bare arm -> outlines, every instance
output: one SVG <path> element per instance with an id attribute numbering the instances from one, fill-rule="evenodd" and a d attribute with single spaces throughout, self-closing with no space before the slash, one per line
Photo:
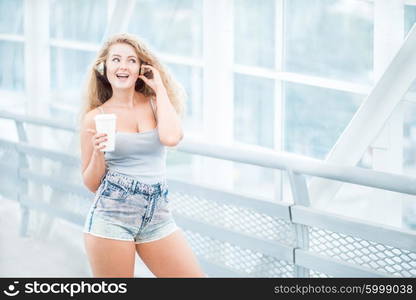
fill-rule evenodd
<path id="1" fill-rule="evenodd" d="M 152 88 L 156 95 L 157 110 L 158 130 L 160 142 L 166 146 L 172 147 L 177 145 L 183 137 L 183 133 L 181 125 L 181 120 L 175 109 L 171 103 L 166 90 L 164 86 L 158 70 L 152 66 L 148 65 L 144 65 L 143 67 L 151 70 L 153 74 L 153 78 L 151 80 L 143 75 L 139 76 L 144 82 Z"/>
<path id="2" fill-rule="evenodd" d="M 160 140 L 163 145 L 172 147 L 177 145 L 181 140 L 183 136 L 180 117 L 176 112 L 170 101 L 165 89 L 157 90 L 156 96 L 157 100 L 157 110 L 158 128 Z"/>
<path id="3" fill-rule="evenodd" d="M 106 138 L 105 134 L 96 134 L 95 126 L 93 118 L 95 114 L 92 110 L 86 115 L 80 130 L 81 159 L 81 171 L 84 185 L 92 192 L 96 192 L 100 184 L 102 176 L 104 175 L 106 168 L 104 156 L 104 152 L 99 151 L 105 146 L 101 144 Z"/>

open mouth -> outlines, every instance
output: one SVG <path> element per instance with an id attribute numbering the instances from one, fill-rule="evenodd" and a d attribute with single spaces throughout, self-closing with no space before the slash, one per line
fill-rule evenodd
<path id="1" fill-rule="evenodd" d="M 130 76 L 127 74 L 116 74 L 116 77 L 120 79 L 126 79 Z"/>

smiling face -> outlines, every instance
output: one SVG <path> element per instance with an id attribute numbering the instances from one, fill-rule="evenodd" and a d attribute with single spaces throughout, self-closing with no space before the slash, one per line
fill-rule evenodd
<path id="1" fill-rule="evenodd" d="M 134 88 L 139 75 L 140 61 L 133 47 L 127 44 L 123 43 L 118 43 L 111 46 L 109 50 L 108 56 L 106 62 L 106 74 L 109 81 L 113 89 L 125 89 Z"/>

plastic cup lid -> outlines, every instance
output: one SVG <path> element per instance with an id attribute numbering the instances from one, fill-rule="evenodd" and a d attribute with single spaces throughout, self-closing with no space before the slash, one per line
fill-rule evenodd
<path id="1" fill-rule="evenodd" d="M 99 114 L 94 117 L 95 120 L 109 120 L 116 119 L 116 115 L 114 114 Z"/>

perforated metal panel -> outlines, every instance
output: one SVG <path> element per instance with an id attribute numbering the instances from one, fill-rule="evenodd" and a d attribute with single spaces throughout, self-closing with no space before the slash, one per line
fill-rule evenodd
<path id="1" fill-rule="evenodd" d="M 14 199 L 17 197 L 17 192 L 16 187 L 18 187 L 19 183 L 18 177 L 16 172 L 6 172 L 2 171 L 4 172 L 0 172 L 0 179 L 1 183 L 0 188 L 0 194 L 7 198 Z M 9 147 L 5 144 L 0 144 L 0 162 L 3 167 L 8 167 L 13 168 L 17 170 L 18 162 L 18 155 L 13 147 Z"/>
<path id="2" fill-rule="evenodd" d="M 310 269 L 309 274 L 311 278 L 331 278 L 334 276 L 331 276 L 322 272 L 321 272 L 314 270 Z"/>
<path id="3" fill-rule="evenodd" d="M 9 146 L 8 144 L 4 144 L 0 143 L 0 156 L 1 162 L 7 165 L 13 166 L 17 166 L 17 161 L 18 155 L 14 147 Z"/>
<path id="4" fill-rule="evenodd" d="M 171 192 L 172 207 L 175 213 L 181 215 L 186 216 L 197 221 L 202 221 L 206 223 L 266 240 L 275 241 L 288 246 L 295 246 L 295 233 L 292 225 L 288 222 L 282 219 L 257 212 L 255 210 L 228 204 L 220 203 L 216 201 L 194 196 L 179 192 Z M 188 228 L 183 228 L 188 240 L 196 254 L 208 261 L 234 271 L 244 277 L 294 277 L 294 268 L 293 264 L 281 259 L 235 245 L 229 242 L 222 241 L 215 239 L 215 234 L 209 236 L 193 231 Z"/>
<path id="5" fill-rule="evenodd" d="M 268 240 L 272 240 L 291 247 L 296 244 L 296 238 L 294 228 L 288 221 L 268 215 L 260 213 L 254 210 L 239 206 L 220 203 L 212 199 L 207 199 L 175 191 L 169 193 L 172 200 L 172 207 L 176 213 L 201 221 L 214 225 Z"/>
<path id="6" fill-rule="evenodd" d="M 241 274 L 240 276 L 247 277 L 293 277 L 293 266 L 287 262 L 261 253 L 242 248 L 227 242 L 223 242 L 207 236 L 185 229 L 184 231 L 188 241 L 193 249 L 196 255 L 201 256 L 205 259 L 211 262 L 222 266 Z M 208 274 L 214 276 L 217 274 Z"/>
<path id="7" fill-rule="evenodd" d="M 408 277 L 412 277 L 416 276 L 416 253 L 405 250 L 392 247 L 378 243 L 347 235 L 317 228 L 311 226 L 310 231 L 310 251 L 323 255 L 339 259 L 346 262 L 367 267 L 377 271 L 387 273 L 393 276 Z"/>

